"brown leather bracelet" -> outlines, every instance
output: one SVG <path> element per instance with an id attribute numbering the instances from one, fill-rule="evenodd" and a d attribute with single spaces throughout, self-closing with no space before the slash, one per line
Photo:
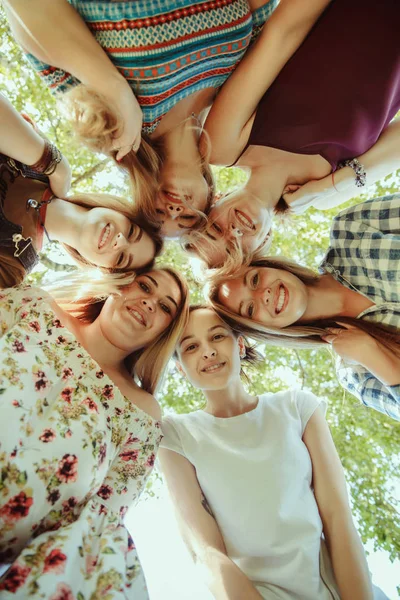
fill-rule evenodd
<path id="1" fill-rule="evenodd" d="M 29 166 L 30 170 L 36 172 L 34 173 L 49 175 L 53 174 L 57 166 L 61 162 L 62 158 L 61 153 L 56 146 L 45 139 L 45 146 L 41 158 L 33 165 Z"/>

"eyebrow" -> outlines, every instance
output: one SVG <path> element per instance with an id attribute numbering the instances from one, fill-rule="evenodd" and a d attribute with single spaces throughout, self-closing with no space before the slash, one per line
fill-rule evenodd
<path id="1" fill-rule="evenodd" d="M 142 228 L 138 226 L 138 228 L 139 232 L 134 241 L 134 243 L 136 243 L 140 241 L 143 235 L 143 230 Z"/>
<path id="2" fill-rule="evenodd" d="M 159 287 L 158 282 L 151 276 L 147 274 L 143 275 L 152 281 L 152 282 L 155 286 L 157 288 Z M 178 309 L 178 305 L 177 303 L 171 296 L 167 295 L 166 298 L 168 299 L 175 305 L 176 309 Z"/>
<path id="3" fill-rule="evenodd" d="M 178 228 L 185 229 L 191 229 L 193 227 L 193 223 L 190 225 L 185 225 L 178 223 Z"/>
<path id="4" fill-rule="evenodd" d="M 209 328 L 207 331 L 210 332 L 218 328 L 222 328 L 227 329 L 224 325 L 219 324 Z M 179 345 L 180 345 L 184 344 L 182 343 L 189 339 L 194 337 L 196 337 L 192 334 L 189 335 L 184 337 L 181 341 Z"/>

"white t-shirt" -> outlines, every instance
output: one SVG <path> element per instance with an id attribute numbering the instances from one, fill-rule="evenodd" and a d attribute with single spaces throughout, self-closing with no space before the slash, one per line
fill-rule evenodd
<path id="1" fill-rule="evenodd" d="M 340 600 L 329 558 L 322 535 L 322 524 L 312 487 L 312 466 L 309 453 L 302 439 L 307 422 L 320 404 L 325 405 L 313 394 L 296 389 L 282 392 L 262 394 L 255 409 L 245 414 L 230 418 L 218 418 L 202 411 L 181 415 L 167 415 L 163 421 L 164 436 L 160 446 L 177 452 L 187 458 L 195 467 L 199 483 L 213 512 L 225 542 L 228 555 L 250 579 L 264 598 L 284 600 Z"/>

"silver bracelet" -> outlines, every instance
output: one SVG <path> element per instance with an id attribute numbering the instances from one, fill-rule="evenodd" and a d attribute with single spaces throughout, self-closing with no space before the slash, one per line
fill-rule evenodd
<path id="1" fill-rule="evenodd" d="M 366 186 L 366 171 L 364 166 L 359 162 L 357 158 L 352 159 L 343 161 L 338 165 L 340 169 L 347 166 L 354 170 L 356 176 L 355 179 L 355 183 L 356 187 L 362 187 Z"/>

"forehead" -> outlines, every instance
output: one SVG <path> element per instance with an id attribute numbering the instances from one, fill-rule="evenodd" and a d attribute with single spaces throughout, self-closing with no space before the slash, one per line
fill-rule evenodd
<path id="1" fill-rule="evenodd" d="M 237 202 L 241 202 L 247 199 L 247 195 L 241 190 L 235 191 L 228 194 L 216 202 L 213 206 L 210 212 L 210 218 L 212 214 L 217 215 L 229 208 L 233 204 Z"/>
<path id="2" fill-rule="evenodd" d="M 148 276 L 155 280 L 158 286 L 157 289 L 160 294 L 166 294 L 172 296 L 179 303 L 181 299 L 181 295 L 180 288 L 178 283 L 172 275 L 166 271 L 162 270 L 154 270 L 144 274 L 145 277 Z"/>
<path id="3" fill-rule="evenodd" d="M 191 312 L 189 318 L 188 323 L 182 336 L 182 338 L 188 335 L 193 334 L 196 330 L 196 333 L 206 333 L 209 328 L 214 327 L 220 325 L 225 326 L 224 322 L 221 319 L 213 309 L 209 308 L 198 309 Z"/>

